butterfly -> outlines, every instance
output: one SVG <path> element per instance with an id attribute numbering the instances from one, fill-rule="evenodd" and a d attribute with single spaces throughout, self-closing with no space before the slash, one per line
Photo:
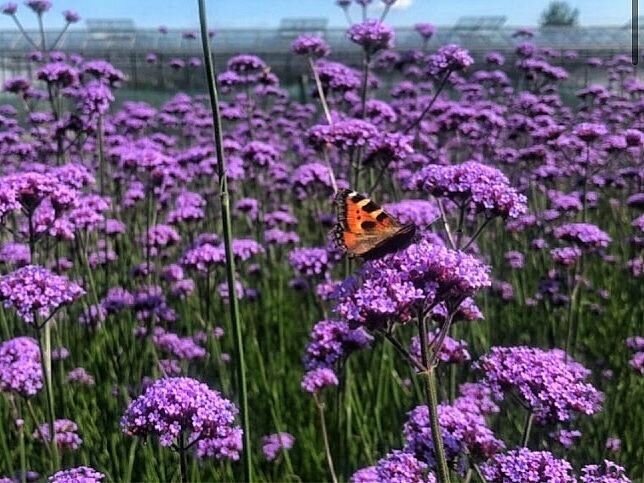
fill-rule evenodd
<path id="1" fill-rule="evenodd" d="M 337 217 L 337 223 L 334 229 L 333 234 L 336 244 L 351 257 L 360 257 L 367 260 L 375 259 L 404 248 L 412 242 L 416 234 L 416 227 L 413 223 L 401 224 L 370 199 L 354 191 L 347 189 L 340 189 L 336 195 L 335 202 Z"/>

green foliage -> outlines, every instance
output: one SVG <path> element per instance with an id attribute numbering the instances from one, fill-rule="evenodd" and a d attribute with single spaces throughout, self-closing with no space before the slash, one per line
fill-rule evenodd
<path id="1" fill-rule="evenodd" d="M 570 27 L 578 25 L 579 10 L 576 8 L 572 8 L 568 2 L 564 1 L 552 1 L 541 14 L 540 23 L 542 27 Z"/>

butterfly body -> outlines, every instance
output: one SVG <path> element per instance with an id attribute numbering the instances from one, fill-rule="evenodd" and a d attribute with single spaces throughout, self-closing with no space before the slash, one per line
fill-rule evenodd
<path id="1" fill-rule="evenodd" d="M 367 260 L 375 259 L 404 248 L 412 242 L 416 234 L 416 227 L 413 223 L 401 224 L 374 202 L 357 192 L 344 188 L 337 193 L 335 200 L 338 222 L 334 230 L 334 237 L 337 245 L 345 251 L 351 257 L 360 257 Z"/>

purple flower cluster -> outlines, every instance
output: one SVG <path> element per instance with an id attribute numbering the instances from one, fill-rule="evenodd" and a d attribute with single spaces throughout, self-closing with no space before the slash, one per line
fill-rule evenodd
<path id="1" fill-rule="evenodd" d="M 223 266 L 225 263 L 225 251 L 223 246 L 214 246 L 209 243 L 205 243 L 187 251 L 182 258 L 182 263 L 185 267 L 202 272 L 206 272 L 211 270 L 217 266 Z"/>
<path id="2" fill-rule="evenodd" d="M 15 308 L 21 318 L 28 323 L 36 323 L 36 317 L 46 320 L 52 316 L 61 306 L 72 303 L 85 293 L 81 287 L 62 276 L 56 275 L 43 267 L 28 265 L 0 278 L 0 300 L 3 301 L 5 307 Z"/>
<path id="3" fill-rule="evenodd" d="M 330 53 L 330 48 L 326 41 L 320 37 L 309 35 L 300 35 L 292 42 L 291 49 L 295 54 L 308 56 L 312 58 L 320 58 L 328 56 Z"/>
<path id="4" fill-rule="evenodd" d="M 446 335 L 438 353 L 438 359 L 443 362 L 448 363 L 462 363 L 471 359 L 467 342 L 463 340 L 458 341 Z M 421 350 L 419 337 L 414 336 L 410 344 L 409 353 L 419 361 L 421 360 Z M 428 335 L 428 344 L 431 344 L 438 335 L 438 331 L 434 334 Z"/>
<path id="5" fill-rule="evenodd" d="M 177 231 L 171 226 L 161 224 L 153 226 L 149 229 L 145 238 L 145 243 L 151 247 L 159 248 L 163 248 L 175 245 L 181 241 L 181 237 Z"/>
<path id="6" fill-rule="evenodd" d="M 579 258 L 581 257 L 582 253 L 580 249 L 576 247 L 564 247 L 562 248 L 556 248 L 551 250 L 550 253 L 554 262 L 565 267 L 569 267 L 574 266 Z"/>
<path id="7" fill-rule="evenodd" d="M 429 58 L 429 72 L 434 75 L 449 71 L 459 71 L 465 69 L 474 63 L 474 61 L 467 50 L 455 44 L 449 44 L 441 47 L 433 54 Z"/>
<path id="8" fill-rule="evenodd" d="M 182 433 L 192 442 L 205 439 L 221 440 L 229 437 L 237 429 L 234 424 L 238 410 L 232 403 L 204 384 L 190 378 L 168 378 L 155 381 L 143 394 L 131 402 L 121 420 L 121 427 L 124 433 L 133 436 L 158 436 L 161 445 L 166 447 L 176 443 Z"/>
<path id="9" fill-rule="evenodd" d="M 593 249 L 606 248 L 612 240 L 610 236 L 595 225 L 587 223 L 569 223 L 555 228 L 553 233 L 556 238 L 573 243 L 583 249 Z"/>
<path id="10" fill-rule="evenodd" d="M 556 349 L 547 351 L 535 348 L 518 346 L 516 347 L 494 347 L 477 362 L 477 367 L 484 373 L 484 380 L 493 391 L 496 397 L 502 398 L 505 391 L 513 391 L 533 413 L 539 422 L 565 422 L 570 420 L 575 413 L 594 414 L 601 409 L 603 398 L 602 394 L 586 381 L 590 372 L 578 363 L 571 360 L 566 361 L 563 352 Z"/>
<path id="11" fill-rule="evenodd" d="M 153 338 L 154 344 L 161 350 L 171 354 L 179 359 L 186 360 L 201 358 L 206 357 L 206 350 L 195 343 L 193 339 L 189 337 L 181 338 L 176 334 L 168 332 L 161 328 L 158 327 L 154 329 Z"/>
<path id="12" fill-rule="evenodd" d="M 78 434 L 78 427 L 76 423 L 70 420 L 64 419 L 54 421 L 54 441 L 57 447 L 62 450 L 75 450 L 79 449 L 83 442 L 83 441 Z M 51 440 L 48 422 L 40 425 L 36 431 L 32 435 L 34 439 L 44 442 L 47 442 Z"/>
<path id="13" fill-rule="evenodd" d="M 4 192 L 0 198 L 0 215 L 4 215 L 11 209 L 16 209 L 19 205 L 28 213 L 35 211 L 45 200 L 49 201 L 56 212 L 60 212 L 74 207 L 78 201 L 78 192 L 71 186 L 61 181 L 56 177 L 34 172 L 26 172 L 18 174 L 10 175 L 0 178 L 0 189 Z"/>
<path id="14" fill-rule="evenodd" d="M 378 129 L 372 124 L 366 121 L 355 119 L 349 119 L 336 122 L 331 125 L 325 124 L 316 125 L 309 129 L 308 136 L 309 142 L 318 149 L 322 149 L 325 145 L 331 145 L 343 151 L 350 151 L 358 148 L 367 146 L 370 140 L 374 139 L 380 135 Z"/>
<path id="15" fill-rule="evenodd" d="M 40 353 L 38 345 L 34 339 L 27 337 L 18 337 L 5 341 L 0 344 L 0 391 L 5 392 L 15 393 L 25 397 L 30 397 L 35 395 L 43 386 L 43 375 L 41 366 Z"/>
<path id="16" fill-rule="evenodd" d="M 346 322 L 327 320 L 323 320 L 314 325 L 311 331 L 304 358 L 304 365 L 307 370 L 311 370 L 321 368 L 326 368 L 333 369 L 336 363 L 344 357 L 347 357 L 352 351 L 364 348 L 370 345 L 373 339 L 363 328 L 351 329 Z"/>
<path id="17" fill-rule="evenodd" d="M 262 438 L 262 453 L 267 461 L 274 461 L 279 455 L 281 453 L 292 448 L 296 439 L 289 433 L 283 432 L 267 435 Z"/>
<path id="18" fill-rule="evenodd" d="M 630 483 L 631 481 L 627 476 L 624 468 L 609 460 L 604 460 L 600 465 L 587 465 L 582 468 L 580 479 L 581 483 Z"/>
<path id="19" fill-rule="evenodd" d="M 412 182 L 416 189 L 422 190 L 438 197 L 445 197 L 461 204 L 472 204 L 478 211 L 497 216 L 516 218 L 527 212 L 526 197 L 511 187 L 508 179 L 502 172 L 495 168 L 473 161 L 469 161 L 460 165 L 450 166 L 428 165 L 412 178 Z"/>
<path id="20" fill-rule="evenodd" d="M 80 466 L 72 468 L 58 471 L 48 478 L 48 483 L 100 483 L 104 480 L 105 475 L 90 467 L 84 466 Z"/>
<path id="21" fill-rule="evenodd" d="M 352 25 L 347 32 L 348 39 L 361 46 L 368 54 L 372 54 L 381 50 L 391 48 L 393 45 L 395 35 L 393 29 L 377 20 L 370 19 L 362 23 Z"/>
<path id="22" fill-rule="evenodd" d="M 414 25 L 414 29 L 424 40 L 428 40 L 435 34 L 436 30 L 435 26 L 429 23 L 418 23 Z"/>
<path id="23" fill-rule="evenodd" d="M 48 0 L 26 0 L 25 5 L 32 10 L 35 14 L 41 15 L 46 12 L 52 7 L 52 3 Z"/>
<path id="24" fill-rule="evenodd" d="M 383 207 L 387 212 L 398 220 L 402 224 L 412 223 L 418 227 L 426 227 L 432 224 L 440 217 L 440 213 L 436 204 L 432 201 L 416 199 L 408 199 L 395 203 L 385 204 Z"/>
<path id="25" fill-rule="evenodd" d="M 485 420 L 477 405 L 467 398 L 461 397 L 455 401 L 453 405 L 442 403 L 438 408 L 439 423 L 444 442 L 447 459 L 457 467 L 459 459 L 468 454 L 477 459 L 483 459 L 488 458 L 505 448 L 504 443 L 495 437 Z M 431 466 L 435 466 L 435 458 L 429 413 L 426 405 L 415 407 L 409 414 L 403 429 L 405 440 L 405 450 L 415 454 L 421 461 L 425 461 Z"/>
<path id="26" fill-rule="evenodd" d="M 95 386 L 95 381 L 94 377 L 90 374 L 82 367 L 78 367 L 70 371 L 67 375 L 67 380 L 70 382 L 76 383 L 87 386 Z"/>
<path id="27" fill-rule="evenodd" d="M 301 276 L 306 277 L 325 277 L 330 265 L 329 255 L 326 249 L 322 248 L 299 248 L 293 250 L 289 255 L 289 263 L 294 270 Z"/>
<path id="28" fill-rule="evenodd" d="M 532 451 L 526 448 L 522 448 L 496 455 L 480 467 L 482 474 L 488 483 L 540 483 L 545 482 L 574 483 L 576 480 L 573 474 L 571 465 L 566 460 L 558 459 L 551 453 L 547 451 Z"/>
<path id="29" fill-rule="evenodd" d="M 407 483 L 436 483 L 436 477 L 429 470 L 428 465 L 416 458 L 413 454 L 399 450 L 394 450 L 378 461 L 375 466 L 362 469 L 355 473 L 351 478 L 351 483 L 372 483 L 376 482 Z"/>
<path id="30" fill-rule="evenodd" d="M 306 372 L 301 382 L 301 388 L 306 392 L 313 394 L 317 394 L 324 388 L 328 386 L 337 386 L 339 382 L 337 377 L 333 370 L 326 368 L 319 368 Z"/>
<path id="31" fill-rule="evenodd" d="M 433 306 L 443 302 L 459 305 L 462 300 L 483 288 L 491 285 L 488 267 L 470 255 L 422 240 L 401 251 L 368 263 L 362 269 L 358 280 L 350 278 L 341 286 L 335 311 L 350 323 L 378 327 L 395 318 L 399 323 L 408 321 L 414 316 L 416 308 Z"/>

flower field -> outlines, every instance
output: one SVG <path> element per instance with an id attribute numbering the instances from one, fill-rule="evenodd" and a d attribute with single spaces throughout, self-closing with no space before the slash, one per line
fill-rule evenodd
<path id="1" fill-rule="evenodd" d="M 217 32 L 208 31 L 204 0 L 199 0 L 204 59 L 180 60 L 208 81 L 208 90 L 198 94 L 172 93 L 158 106 L 135 100 L 114 101 L 128 76 L 109 62 L 58 50 L 44 38 L 31 38 L 33 75 L 6 79 L 0 116 L 0 482 L 200 482 L 204 481 L 347 482 L 618 483 L 644 481 L 644 116 L 644 84 L 626 55 L 586 59 L 587 67 L 603 82 L 574 87 L 565 63 L 579 55 L 537 47 L 529 30 L 517 30 L 515 51 L 472 54 L 459 45 L 434 45 L 432 24 L 416 24 L 418 49 L 408 52 L 396 51 L 393 0 L 337 0 L 349 20 L 346 40 L 363 54 L 360 66 L 340 63 L 323 38 L 304 34 L 292 41 L 292 54 L 308 72 L 305 99 L 294 96 L 260 56 L 245 52 L 211 68 L 210 44 L 217 51 Z M 18 17 L 35 14 L 42 23 L 53 10 L 48 0 L 29 0 L 0 7 L 23 30 Z M 65 11 L 66 28 L 81 19 L 77 12 Z"/>

